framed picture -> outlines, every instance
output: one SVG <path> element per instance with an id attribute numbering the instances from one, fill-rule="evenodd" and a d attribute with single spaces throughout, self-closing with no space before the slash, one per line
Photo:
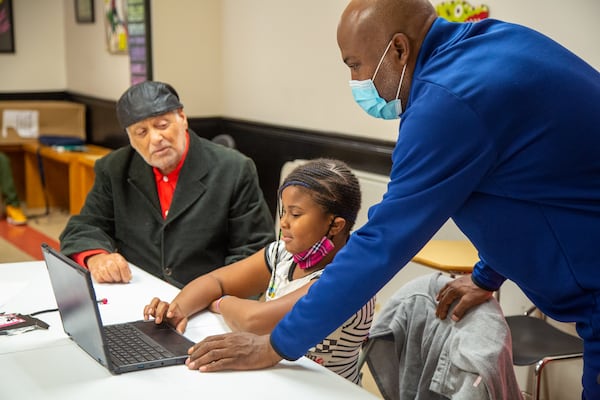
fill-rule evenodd
<path id="1" fill-rule="evenodd" d="M 77 23 L 94 23 L 94 0 L 75 0 L 75 14 Z"/>
<path id="2" fill-rule="evenodd" d="M 12 0 L 0 0 L 0 53 L 15 53 L 14 38 L 14 31 L 12 11 Z"/>
<path id="3" fill-rule="evenodd" d="M 127 0 L 104 0 L 104 20 L 107 46 L 108 52 L 112 54 L 128 54 L 127 41 L 128 41 L 127 26 Z"/>

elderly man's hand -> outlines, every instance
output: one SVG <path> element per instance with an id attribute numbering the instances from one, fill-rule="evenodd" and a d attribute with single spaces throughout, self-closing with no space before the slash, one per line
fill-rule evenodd
<path id="1" fill-rule="evenodd" d="M 131 279 L 131 272 L 128 263 L 124 257 L 117 253 L 111 253 L 107 254 L 97 254 L 88 258 L 86 264 L 94 280 L 99 283 L 128 283 Z"/>
<path id="2" fill-rule="evenodd" d="M 472 281 L 470 275 L 466 275 L 455 279 L 446 284 L 440 291 L 437 296 L 438 305 L 436 311 L 436 316 L 441 319 L 445 319 L 452 304 L 458 300 L 458 302 L 454 308 L 451 318 L 455 321 L 460 320 L 469 309 L 483 303 L 492 297 L 493 292 L 482 289 L 475 285 Z"/>
<path id="3" fill-rule="evenodd" d="M 266 368 L 276 365 L 282 358 L 271 348 L 269 335 L 265 335 L 259 336 L 251 333 L 243 332 L 235 332 L 226 334 L 211 336 L 191 347 L 188 353 L 190 356 L 186 363 L 189 369 L 197 369 L 203 372 L 209 372 L 227 370 L 250 370 Z"/>

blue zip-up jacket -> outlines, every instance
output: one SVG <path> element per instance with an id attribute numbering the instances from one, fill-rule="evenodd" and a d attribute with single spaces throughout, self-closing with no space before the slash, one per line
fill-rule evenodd
<path id="1" fill-rule="evenodd" d="M 496 290 L 506 278 L 515 282 L 543 312 L 558 320 L 580 322 L 589 327 L 596 338 L 600 331 L 600 73 L 553 40 L 525 27 L 489 19 L 476 23 L 456 24 L 437 18 L 424 40 L 415 66 L 408 104 L 402 116 L 388 189 L 381 203 L 369 209 L 369 222 L 355 233 L 307 294 L 277 326 L 271 334 L 271 345 L 286 359 L 297 359 L 362 306 L 412 258 L 450 216 L 479 250 L 481 261 L 474 267 L 473 280 L 481 286 Z"/>

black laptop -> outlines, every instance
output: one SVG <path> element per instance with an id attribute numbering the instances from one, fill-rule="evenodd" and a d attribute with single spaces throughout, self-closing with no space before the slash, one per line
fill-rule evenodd
<path id="1" fill-rule="evenodd" d="M 92 281 L 90 272 L 46 244 L 42 244 L 42 249 L 65 332 L 84 350 L 93 358 L 108 369 L 111 373 L 116 374 L 184 363 L 188 356 L 187 351 L 194 343 L 166 324 L 157 325 L 152 321 L 139 321 L 103 326 Z"/>

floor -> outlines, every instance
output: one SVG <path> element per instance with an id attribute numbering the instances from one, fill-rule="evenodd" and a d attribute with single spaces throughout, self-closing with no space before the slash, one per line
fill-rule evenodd
<path id="1" fill-rule="evenodd" d="M 8 224 L 4 218 L 0 219 L 0 263 L 10 263 L 37 260 L 41 260 L 42 256 L 40 248 L 41 243 L 46 243 L 55 248 L 59 248 L 58 238 L 64 227 L 69 217 L 68 211 L 59 209 L 50 209 L 48 213 L 43 209 L 23 209 L 29 219 L 28 224 L 23 226 L 15 226 Z M 363 387 L 380 398 L 382 398 L 370 373 L 366 365 L 363 369 Z"/>
<path id="2" fill-rule="evenodd" d="M 58 209 L 50 209 L 48 213 L 43 209 L 23 209 L 29 219 L 28 224 L 23 226 L 15 226 L 8 224 L 4 218 L 0 219 L 0 263 L 28 261 L 35 260 L 41 260 L 42 256 L 40 248 L 41 243 L 47 243 L 53 247 L 59 248 L 58 238 L 65 225 L 69 215 L 66 211 Z"/>

